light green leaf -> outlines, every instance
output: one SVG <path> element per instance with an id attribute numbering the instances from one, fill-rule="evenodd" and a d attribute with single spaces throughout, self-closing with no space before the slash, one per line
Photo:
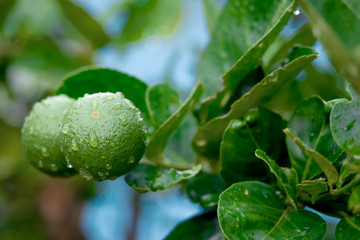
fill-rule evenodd
<path id="1" fill-rule="evenodd" d="M 157 128 L 170 117 L 180 104 L 178 92 L 168 83 L 162 83 L 164 84 L 159 84 L 149 88 L 146 94 L 146 101 L 149 112 L 151 119 L 152 124 Z"/>
<path id="2" fill-rule="evenodd" d="M 200 82 L 197 82 L 194 87 L 192 92 L 189 97 L 183 105 L 171 116 L 155 131 L 150 140 L 145 151 L 145 156 L 150 160 L 155 162 L 159 164 L 166 164 L 167 160 L 163 157 L 162 153 L 172 132 L 177 128 L 185 116 L 191 111 L 192 111 L 195 105 L 199 100 L 203 92 L 203 88 Z"/>
<path id="3" fill-rule="evenodd" d="M 223 136 L 220 147 L 221 175 L 225 182 L 229 185 L 233 183 L 248 180 L 259 180 L 266 181 L 269 177 L 267 167 L 254 154 L 256 149 L 260 148 L 267 152 L 273 159 L 278 160 L 283 149 L 284 139 L 284 135 L 282 132 L 283 126 L 283 122 L 280 116 L 264 108 L 259 107 L 258 109 L 252 109 L 241 119 L 232 120 L 226 129 Z"/>
<path id="4" fill-rule="evenodd" d="M 360 216 L 351 216 L 345 215 L 337 225 L 335 234 L 337 240 L 345 240 L 356 239 L 360 239 Z"/>
<path id="5" fill-rule="evenodd" d="M 200 113 L 201 122 L 203 123 L 211 119 L 220 115 L 247 75 L 260 66 L 262 57 L 266 50 L 276 38 L 293 13 L 296 7 L 292 0 L 270 0 L 264 1 L 254 0 L 246 1 L 230 0 L 224 8 L 207 49 L 203 52 L 198 70 L 198 79 L 204 83 L 206 96 L 214 95 L 205 99 L 201 106 Z"/>
<path id="6" fill-rule="evenodd" d="M 304 181 L 300 184 L 298 184 L 298 188 L 304 190 L 310 194 L 312 195 L 312 202 L 314 205 L 317 197 L 317 196 L 328 191 L 328 185 L 324 178 L 318 178 L 320 179 L 310 180 L 306 180 Z"/>
<path id="7" fill-rule="evenodd" d="M 145 192 L 150 191 L 164 190 L 181 181 L 187 179 L 194 177 L 201 169 L 201 165 L 197 165 L 190 169 L 182 171 L 179 171 L 173 168 L 169 169 L 164 169 L 156 167 L 151 165 L 145 164 L 139 164 L 129 173 L 125 176 L 125 180 L 129 186 L 133 188 L 136 191 L 141 193 Z"/>
<path id="8" fill-rule="evenodd" d="M 101 92 L 122 92 L 126 98 L 132 101 L 136 107 L 140 109 L 145 119 L 149 122 L 149 115 L 145 101 L 145 94 L 147 87 L 145 83 L 135 78 L 114 70 L 90 66 L 84 67 L 72 72 L 65 76 L 62 85 L 56 92 L 57 95 L 64 94 L 76 99 L 76 98 L 81 97 L 85 94 L 89 94 Z"/>
<path id="9" fill-rule="evenodd" d="M 220 196 L 218 211 L 218 215 L 221 228 L 226 237 L 233 240 L 252 239 L 307 239 L 312 240 L 324 238 L 326 231 L 326 222 L 319 216 L 311 211 L 301 210 L 297 211 L 285 206 L 281 198 L 277 193 L 276 189 L 262 182 L 250 181 L 234 184 L 226 190 Z"/>
<path id="10" fill-rule="evenodd" d="M 339 0 L 318 0 L 314 1 L 302 0 L 298 0 L 298 1 L 308 17 L 313 30 L 314 35 L 320 39 L 329 57 L 337 71 L 351 83 L 358 93 L 360 93 L 360 82 L 358 81 L 360 74 L 360 18 L 356 13 L 345 1 Z"/>
<path id="11" fill-rule="evenodd" d="M 343 99 L 341 101 L 337 101 L 332 110 L 330 116 L 330 127 L 335 141 L 342 149 L 351 154 L 360 155 L 360 126 L 359 122 L 360 116 L 360 101 L 356 93 L 352 92 L 348 87 L 348 91 L 352 94 L 352 100 L 350 101 Z"/>
<path id="12" fill-rule="evenodd" d="M 318 56 L 314 54 L 302 56 L 294 60 L 282 68 L 278 69 L 265 77 L 262 81 L 257 84 L 248 92 L 232 104 L 231 109 L 227 114 L 213 119 L 208 122 L 199 128 L 193 140 L 193 146 L 198 153 L 210 159 L 217 161 L 219 154 L 220 142 L 224 131 L 232 119 L 235 119 L 243 117 L 245 113 L 252 108 L 258 107 L 265 98 L 272 95 L 283 86 L 287 82 L 292 80 L 303 68 Z"/>
<path id="13" fill-rule="evenodd" d="M 351 210 L 353 214 L 356 214 L 360 212 L 360 185 L 359 185 L 352 188 L 351 194 L 349 198 L 348 203 L 349 210 Z"/>
<path id="14" fill-rule="evenodd" d="M 338 181 L 339 177 L 338 171 L 328 159 L 318 152 L 312 149 L 311 149 L 302 142 L 295 134 L 291 129 L 288 128 L 284 130 L 284 132 L 304 153 L 310 158 L 314 160 L 322 170 L 326 176 L 329 184 L 330 189 L 332 190 L 332 184 L 336 183 Z M 302 179 L 305 180 L 307 179 Z"/>
<path id="15" fill-rule="evenodd" d="M 95 48 L 99 48 L 103 46 L 111 40 L 104 31 L 102 26 L 86 12 L 86 11 L 69 0 L 58 0 L 63 11 L 65 16 L 66 16 L 77 29 L 81 33 L 90 41 Z"/>
<path id="16" fill-rule="evenodd" d="M 297 199 L 295 189 L 294 189 L 289 185 L 287 177 L 283 171 L 280 167 L 271 157 L 267 156 L 265 152 L 259 149 L 258 148 L 255 152 L 256 157 L 257 157 L 262 160 L 267 164 L 270 169 L 270 171 L 274 174 L 278 181 L 279 185 L 279 186 L 286 195 L 287 197 L 287 202 L 289 202 L 294 209 L 297 209 Z"/>

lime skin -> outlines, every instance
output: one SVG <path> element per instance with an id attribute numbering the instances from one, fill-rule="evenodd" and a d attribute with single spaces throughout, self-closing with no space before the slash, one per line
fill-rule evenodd
<path id="1" fill-rule="evenodd" d="M 85 178 L 89 180 L 92 179 L 99 181 L 107 179 L 114 179 L 130 171 L 136 166 L 143 155 L 146 145 L 146 131 L 140 112 L 130 100 L 126 99 L 122 93 L 107 93 L 84 94 L 85 96 L 78 99 L 67 113 L 63 120 L 62 127 L 60 132 L 63 151 L 69 163 Z"/>
<path id="2" fill-rule="evenodd" d="M 26 118 L 22 128 L 22 143 L 25 154 L 32 165 L 48 175 L 58 177 L 68 177 L 77 173 L 76 169 L 70 168 L 66 165 L 65 155 L 61 151 L 59 136 L 60 130 L 60 125 L 62 122 L 64 114 L 73 104 L 75 100 L 65 95 L 61 95 L 57 96 L 50 96 L 40 102 L 36 103 Z"/>

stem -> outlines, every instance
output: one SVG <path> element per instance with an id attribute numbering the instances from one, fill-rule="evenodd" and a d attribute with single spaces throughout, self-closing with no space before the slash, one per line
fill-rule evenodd
<path id="1" fill-rule="evenodd" d="M 130 228 L 127 233 L 127 240 L 135 240 L 136 238 L 137 228 L 138 224 L 138 220 L 140 209 L 139 201 L 140 199 L 140 195 L 139 193 L 135 193 L 133 197 L 133 211 L 131 224 Z"/>

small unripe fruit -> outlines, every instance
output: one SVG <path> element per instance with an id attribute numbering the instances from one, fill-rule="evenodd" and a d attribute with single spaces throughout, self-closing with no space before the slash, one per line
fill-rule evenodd
<path id="1" fill-rule="evenodd" d="M 26 118 L 22 130 L 22 142 L 25 153 L 30 162 L 38 169 L 49 175 L 54 176 L 68 177 L 77 173 L 73 168 L 69 168 L 66 164 L 66 161 L 64 155 L 61 151 L 59 137 L 60 130 L 59 128 L 65 112 L 72 106 L 75 100 L 64 95 L 60 95 L 58 96 L 52 96 L 45 99 L 40 102 L 36 103 L 30 113 Z"/>
<path id="2" fill-rule="evenodd" d="M 133 104 L 130 100 L 124 98 L 123 93 L 99 93 L 88 95 L 78 99 L 64 117 L 62 127 L 60 132 L 63 151 L 68 161 L 81 175 L 87 179 L 103 180 L 106 179 L 114 179 L 128 172 L 136 166 L 144 153 L 146 145 L 146 136 L 145 127 L 139 110 Z"/>

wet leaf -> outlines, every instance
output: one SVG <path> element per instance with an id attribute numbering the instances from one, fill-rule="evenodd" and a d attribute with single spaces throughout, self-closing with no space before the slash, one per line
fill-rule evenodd
<path id="1" fill-rule="evenodd" d="M 326 176 L 329 184 L 330 189 L 332 189 L 332 184 L 336 183 L 339 179 L 339 175 L 337 170 L 332 163 L 328 159 L 318 152 L 312 149 L 311 149 L 302 142 L 295 134 L 291 129 L 288 128 L 284 130 L 284 132 L 302 151 L 307 155 L 309 160 L 307 162 L 311 161 L 312 160 L 319 166 Z M 302 182 L 307 179 L 303 178 Z M 306 165 L 309 166 L 309 164 Z"/>
<path id="2" fill-rule="evenodd" d="M 62 85 L 56 92 L 57 95 L 61 94 L 65 94 L 75 99 L 84 96 L 85 93 L 89 94 L 101 92 L 122 92 L 126 98 L 132 101 L 136 107 L 140 109 L 145 119 L 149 121 L 149 115 L 145 101 L 145 94 L 147 87 L 145 83 L 131 76 L 125 74 L 118 71 L 104 68 L 90 67 L 83 67 L 65 76 Z"/>
<path id="3" fill-rule="evenodd" d="M 224 189 L 225 189 L 225 185 L 219 175 L 210 174 L 201 172 L 194 177 L 188 180 L 186 184 L 185 189 L 186 194 L 191 201 L 200 205 L 204 207 L 212 207 L 218 205 L 219 196 Z"/>
<path id="4" fill-rule="evenodd" d="M 149 88 L 146 94 L 146 100 L 151 120 L 154 126 L 158 127 L 169 118 L 180 105 L 179 96 L 178 92 L 168 83 L 162 83 L 164 84 L 159 84 Z"/>
<path id="5" fill-rule="evenodd" d="M 279 184 L 278 184 L 280 189 L 284 192 L 285 192 L 287 199 L 286 201 L 289 202 L 294 209 L 297 209 L 297 199 L 295 189 L 293 189 L 291 185 L 288 182 L 288 178 L 280 167 L 271 157 L 267 156 L 265 152 L 259 149 L 257 149 L 255 153 L 256 157 L 257 157 L 262 160 L 267 164 L 270 169 L 270 170 L 275 176 Z"/>
<path id="6" fill-rule="evenodd" d="M 340 157 L 343 152 L 333 140 L 328 121 L 328 115 L 325 104 L 319 97 L 312 97 L 303 101 L 296 107 L 290 120 L 288 126 L 307 147 L 319 153 L 328 159 L 332 164 Z M 287 136 L 286 140 L 291 164 L 296 170 L 301 182 L 307 179 L 311 179 L 322 172 L 321 167 L 296 144 Z M 310 153 L 310 155 L 319 155 L 316 153 Z"/>
<path id="7" fill-rule="evenodd" d="M 193 145 L 198 154 L 202 155 L 210 159 L 217 161 L 219 155 L 219 151 L 221 138 L 226 128 L 231 120 L 240 118 L 252 108 L 259 106 L 263 100 L 272 95 L 273 95 L 287 82 L 291 80 L 308 64 L 317 57 L 316 53 L 311 55 L 299 57 L 282 68 L 278 69 L 267 76 L 257 84 L 248 92 L 232 104 L 231 109 L 227 114 L 213 119 L 200 127 L 195 136 L 193 141 Z"/>
<path id="8" fill-rule="evenodd" d="M 335 141 L 342 149 L 351 154 L 360 155 L 360 121 L 359 123 L 360 115 L 360 101 L 356 94 L 357 93 L 352 92 L 352 100 L 350 101 L 343 99 L 337 102 L 332 109 L 330 116 L 330 127 Z M 347 89 L 350 91 L 351 93 L 351 89 Z"/>
<path id="9" fill-rule="evenodd" d="M 340 222 L 337 224 L 335 233 L 336 237 L 337 240 L 339 240 L 360 239 L 360 216 L 347 216 L 346 214 L 346 216 L 342 218 Z"/>
<path id="10" fill-rule="evenodd" d="M 182 171 L 179 171 L 173 168 L 169 169 L 165 169 L 146 164 L 139 164 L 138 166 L 125 176 L 125 180 L 129 186 L 133 188 L 136 191 L 142 193 L 149 191 L 153 191 L 164 190 L 181 181 L 187 179 L 191 178 L 198 174 L 201 169 L 201 165 L 197 165 L 190 169 Z"/>
<path id="11" fill-rule="evenodd" d="M 326 232 L 326 222 L 319 216 L 312 212 L 304 210 L 294 210 L 284 205 L 283 201 L 276 192 L 276 189 L 264 183 L 254 181 L 235 183 L 220 195 L 218 210 L 218 215 L 221 228 L 226 237 L 233 240 L 242 239 L 323 239 Z"/>
<path id="12" fill-rule="evenodd" d="M 229 185 L 236 182 L 247 180 L 266 180 L 268 177 L 267 167 L 255 155 L 255 150 L 260 148 L 269 153 L 270 156 L 277 160 L 279 158 L 284 141 L 284 134 L 282 133 L 283 123 L 280 116 L 264 108 L 250 110 L 242 119 L 232 120 L 224 133 L 220 148 L 221 174 L 225 182 Z"/>
<path id="13" fill-rule="evenodd" d="M 203 89 L 201 83 L 197 82 L 194 87 L 192 92 L 184 104 L 172 115 L 155 131 L 150 140 L 145 151 L 145 154 L 148 159 L 157 163 L 166 164 L 166 160 L 163 156 L 162 153 L 166 146 L 168 139 L 174 130 L 178 127 L 185 116 L 192 110 L 195 105 L 199 100 L 202 94 Z"/>
<path id="14" fill-rule="evenodd" d="M 293 14 L 296 7 L 293 1 L 287 0 L 280 1 L 276 0 L 260 1 L 253 0 L 249 1 L 230 0 L 224 8 L 217 24 L 215 28 L 214 33 L 208 46 L 201 56 L 201 60 L 198 69 L 198 79 L 204 83 L 206 96 L 215 95 L 204 100 L 200 110 L 200 116 L 203 123 L 221 114 L 223 109 L 231 98 L 238 86 L 248 74 L 260 65 L 262 56 L 271 43 L 275 40 L 283 27 Z M 223 88 L 221 90 L 221 81 Z M 213 94 L 218 91 L 216 95 Z"/>

